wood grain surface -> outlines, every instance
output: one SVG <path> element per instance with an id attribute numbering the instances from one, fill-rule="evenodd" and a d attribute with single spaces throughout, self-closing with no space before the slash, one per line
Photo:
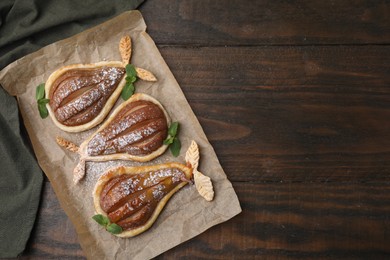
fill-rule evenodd
<path id="1" fill-rule="evenodd" d="M 243 210 L 241 214 L 160 255 L 158 259 L 198 258 L 207 259 L 317 259 L 390 259 L 390 24 L 390 1 L 311 1 L 167 0 L 147 0 L 140 8 L 148 26 L 148 32 L 154 40 L 189 101 L 238 195 Z M 36 259 L 76 259 L 84 257 L 72 225 L 60 207 L 50 183 L 45 182 L 38 218 L 26 251 L 21 258 Z"/>
<path id="2" fill-rule="evenodd" d="M 148 31 L 156 42 L 160 44 L 176 45 L 180 44 L 188 46 L 201 45 L 247 45 L 251 46 L 266 45 L 322 45 L 329 44 L 334 45 L 345 44 L 349 45 L 362 44 L 388 44 L 390 36 L 389 24 L 390 24 L 389 1 L 369 1 L 365 0 L 345 1 L 320 1 L 296 0 L 292 1 L 278 0 L 224 0 L 220 1 L 208 0 L 189 1 L 185 0 L 147 0 L 141 8 L 148 27 Z"/>

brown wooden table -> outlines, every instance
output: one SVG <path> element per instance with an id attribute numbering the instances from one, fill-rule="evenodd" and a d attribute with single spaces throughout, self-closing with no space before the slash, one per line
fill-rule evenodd
<path id="1" fill-rule="evenodd" d="M 158 257 L 162 259 L 174 259 L 182 257 L 218 259 L 285 258 L 390 258 L 390 1 L 319 1 L 181 0 L 147 0 L 140 9 L 148 25 L 148 30 L 183 90 L 190 104 L 201 123 L 239 197 L 243 212 L 229 221 L 211 228 L 197 237 L 174 248 Z M 38 218 L 23 258 L 39 259 L 44 258 L 84 258 L 74 228 L 61 208 L 49 182 L 45 182 Z"/>

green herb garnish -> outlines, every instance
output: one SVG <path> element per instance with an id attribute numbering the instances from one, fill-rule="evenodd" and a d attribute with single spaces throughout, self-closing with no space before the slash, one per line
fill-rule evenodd
<path id="1" fill-rule="evenodd" d="M 175 137 L 172 144 L 171 143 L 170 149 L 173 156 L 175 157 L 179 156 L 181 148 L 181 144 L 180 140 L 176 137 Z"/>
<path id="2" fill-rule="evenodd" d="M 40 100 L 40 99 L 44 98 L 45 92 L 45 84 L 43 83 L 39 85 L 38 85 L 36 89 L 36 100 Z"/>
<path id="3" fill-rule="evenodd" d="M 118 234 L 122 232 L 123 230 L 120 226 L 114 223 L 111 223 L 108 217 L 104 216 L 100 214 L 97 214 L 92 217 L 97 223 L 104 227 L 109 232 L 113 234 Z"/>
<path id="4" fill-rule="evenodd" d="M 122 90 L 121 95 L 121 96 L 123 100 L 127 100 L 134 94 L 135 88 L 133 84 L 131 82 L 130 84 L 126 83 L 126 84 Z"/>
<path id="5" fill-rule="evenodd" d="M 110 222 L 108 218 L 100 214 L 96 215 L 95 214 L 92 218 L 99 224 L 103 226 L 107 226 Z"/>
<path id="6" fill-rule="evenodd" d="M 47 104 L 48 104 L 50 100 L 45 98 L 45 84 L 43 83 L 36 87 L 36 97 L 39 114 L 40 114 L 41 118 L 46 118 L 48 115 L 48 111 L 46 105 Z"/>
<path id="7" fill-rule="evenodd" d="M 135 67 L 131 64 L 127 64 L 125 68 L 127 76 L 131 77 L 132 76 L 137 76 L 137 73 Z"/>
<path id="8" fill-rule="evenodd" d="M 107 231 L 113 234 L 119 234 L 123 231 L 122 227 L 114 223 L 112 223 L 107 226 Z"/>
<path id="9" fill-rule="evenodd" d="M 172 155 L 176 157 L 180 154 L 181 144 L 181 143 L 177 136 L 179 131 L 179 123 L 177 122 L 173 122 L 170 126 L 168 130 L 168 136 L 164 141 L 163 143 L 170 146 L 170 148 Z"/>
<path id="10" fill-rule="evenodd" d="M 133 83 L 137 80 L 137 73 L 134 66 L 131 64 L 127 64 L 125 68 L 126 70 L 126 77 L 125 79 L 126 81 L 125 85 L 122 90 L 121 95 L 121 96 L 123 100 L 127 100 L 133 95 L 135 91 L 135 87 Z"/>

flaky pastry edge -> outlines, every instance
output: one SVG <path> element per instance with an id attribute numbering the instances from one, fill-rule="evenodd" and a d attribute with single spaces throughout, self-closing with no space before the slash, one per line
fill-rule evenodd
<path id="1" fill-rule="evenodd" d="M 107 101 L 103 108 L 97 116 L 92 120 L 87 123 L 81 125 L 75 126 L 67 126 L 58 121 L 55 116 L 54 112 L 50 106 L 50 104 L 46 104 L 47 109 L 52 120 L 57 127 L 64 131 L 69 132 L 81 132 L 92 128 L 100 123 L 105 119 L 112 108 L 116 102 L 122 90 L 126 83 L 125 75 Z M 62 67 L 53 72 L 49 77 L 45 84 L 45 96 L 48 100 L 50 97 L 50 92 L 53 84 L 57 78 L 67 71 L 74 69 L 86 69 L 97 68 L 106 66 L 119 67 L 125 67 L 124 63 L 120 61 L 104 61 L 100 62 L 87 64 L 74 64 Z"/>
<path id="2" fill-rule="evenodd" d="M 108 118 L 99 128 L 96 132 L 95 132 L 87 139 L 81 144 L 79 150 L 80 158 L 84 158 L 85 161 L 97 161 L 120 160 L 130 160 L 140 162 L 146 162 L 151 160 L 161 155 L 165 152 L 168 147 L 169 146 L 164 144 L 153 152 L 147 155 L 143 156 L 132 155 L 125 153 L 119 153 L 108 155 L 90 156 L 87 152 L 87 148 L 88 144 L 92 138 L 109 124 L 110 124 L 115 117 L 120 111 L 123 108 L 130 103 L 141 100 L 145 101 L 149 101 L 155 104 L 160 107 L 164 114 L 167 122 L 167 126 L 169 127 L 171 120 L 167 112 L 160 102 L 154 98 L 146 94 L 141 93 L 137 93 L 132 96 L 126 101 L 119 105 L 112 113 Z"/>
<path id="3" fill-rule="evenodd" d="M 101 207 L 100 204 L 100 195 L 106 183 L 113 178 L 117 176 L 125 174 L 134 175 L 146 172 L 153 171 L 166 168 L 177 168 L 181 169 L 189 180 L 192 178 L 192 169 L 185 165 L 180 163 L 167 163 L 163 164 L 146 166 L 131 167 L 121 166 L 111 169 L 99 177 L 98 181 L 97 181 L 92 194 L 93 198 L 93 201 L 96 213 L 107 217 L 107 215 Z M 114 234 L 117 236 L 122 238 L 133 237 L 144 232 L 150 228 L 154 223 L 163 209 L 166 204 L 169 200 L 176 192 L 187 184 L 187 182 L 181 182 L 160 201 L 157 205 L 155 210 L 152 215 L 146 223 L 141 227 L 131 230 L 124 231 L 119 234 Z"/>

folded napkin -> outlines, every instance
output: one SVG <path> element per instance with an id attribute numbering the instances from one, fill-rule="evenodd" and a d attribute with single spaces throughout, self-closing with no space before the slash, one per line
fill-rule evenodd
<path id="1" fill-rule="evenodd" d="M 65 1 L 45 0 L 0 0 L 0 70 L 10 63 L 27 54 L 37 50 L 44 46 L 75 34 L 109 19 L 125 11 L 137 8 L 144 0 L 114 0 L 110 1 L 88 0 L 69 0 Z M 0 258 L 17 256 L 24 250 L 36 217 L 42 184 L 42 173 L 31 150 L 27 136 L 24 131 L 23 124 L 20 120 L 16 99 L 5 92 L 0 83 L 0 162 L 1 166 L 0 175 Z"/>

